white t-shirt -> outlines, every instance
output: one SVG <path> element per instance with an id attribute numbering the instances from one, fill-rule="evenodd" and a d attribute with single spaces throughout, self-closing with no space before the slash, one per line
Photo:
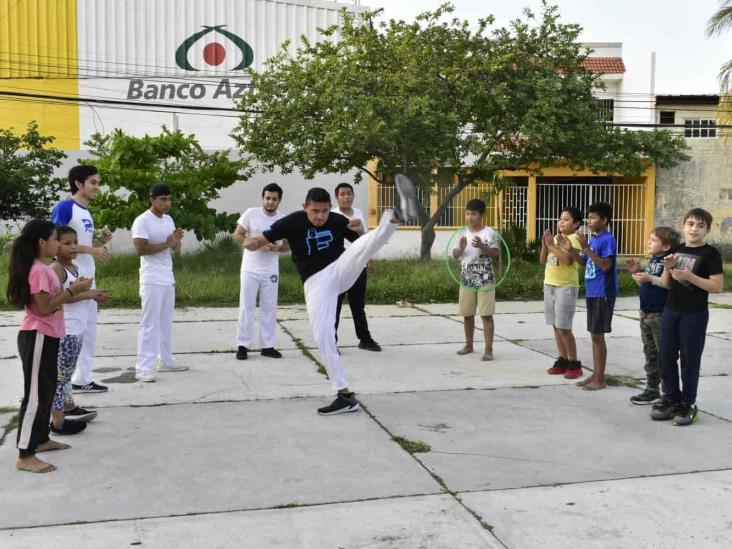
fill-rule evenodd
<path id="1" fill-rule="evenodd" d="M 172 258 L 172 248 L 166 248 L 154 254 L 140 256 L 140 284 L 174 285 L 175 281 L 173 273 Z M 152 245 L 164 243 L 175 230 L 175 224 L 171 217 L 166 214 L 160 217 L 156 216 L 152 211 L 148 209 L 134 220 L 131 231 L 133 239 L 138 238 L 145 239 Z"/>
<path id="2" fill-rule="evenodd" d="M 66 225 L 74 229 L 77 234 L 78 244 L 81 246 L 93 247 L 94 224 L 91 214 L 89 210 L 72 199 L 68 199 L 58 203 L 53 209 L 51 219 L 55 223 L 61 225 Z M 87 253 L 79 253 L 75 260 L 80 276 L 93 279 L 95 275 L 95 262 L 93 256 Z"/>
<path id="3" fill-rule="evenodd" d="M 335 207 L 331 209 L 332 212 L 340 214 L 344 216 L 350 220 L 355 218 L 361 220 L 365 234 L 368 230 L 367 222 L 364 216 L 362 211 L 358 208 L 352 207 L 353 212 L 350 216 L 345 213 L 341 211 L 339 207 Z M 346 240 L 344 243 L 344 247 L 347 249 L 352 243 Z"/>
<path id="4" fill-rule="evenodd" d="M 244 249 L 241 266 L 241 271 L 276 274 L 279 274 L 279 253 L 258 249 L 253 251 Z M 237 222 L 239 226 L 245 229 L 247 237 L 255 237 L 261 235 L 264 231 L 269 229 L 274 222 L 284 217 L 283 213 L 276 211 L 273 216 L 268 215 L 264 212 L 262 207 L 254 207 L 248 209 L 242 214 Z"/>
<path id="5" fill-rule="evenodd" d="M 87 300 L 83 300 L 64 304 L 63 308 L 65 324 L 65 330 L 67 335 L 82 335 L 86 329 L 89 310 Z M 69 269 L 61 265 L 66 274 L 66 278 L 61 287 L 65 291 L 78 277 Z M 78 272 L 78 265 L 76 271 Z"/>
<path id="6" fill-rule="evenodd" d="M 485 254 L 478 248 L 472 245 L 472 241 L 474 237 L 478 236 L 484 244 L 494 249 L 499 249 L 498 236 L 495 230 L 489 227 L 484 227 L 478 231 L 473 232 L 467 227 L 462 230 L 458 236 L 458 244 L 460 238 L 466 237 L 467 241 L 467 245 L 461 258 L 461 283 L 467 286 L 477 288 L 493 284 L 495 283 L 495 276 L 491 258 Z"/>

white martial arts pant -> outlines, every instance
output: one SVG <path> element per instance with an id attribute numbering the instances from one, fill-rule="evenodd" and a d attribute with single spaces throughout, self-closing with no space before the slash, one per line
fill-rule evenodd
<path id="1" fill-rule="evenodd" d="M 240 276 L 240 292 L 237 346 L 243 346 L 249 349 L 253 346 L 254 336 L 255 313 L 257 296 L 259 294 L 260 321 L 259 326 L 259 338 L 261 348 L 273 348 L 275 340 L 276 319 L 279 277 L 278 273 L 251 272 L 243 269 Z"/>
<path id="2" fill-rule="evenodd" d="M 92 382 L 92 369 L 95 356 L 96 335 L 97 329 L 98 303 L 92 299 L 82 301 L 88 308 L 86 320 L 86 326 L 82 336 L 83 342 L 80 353 L 77 359 L 76 367 L 72 379 L 72 384 L 81 386 L 86 385 Z"/>
<path id="3" fill-rule="evenodd" d="M 342 367 L 336 344 L 335 324 L 338 296 L 346 291 L 354 284 L 367 264 L 386 243 L 398 227 L 397 223 L 389 222 L 393 215 L 391 210 L 386 209 L 376 229 L 360 237 L 335 261 L 320 271 L 309 277 L 304 284 L 304 291 L 307 308 L 314 336 L 333 389 L 340 390 L 348 387 Z"/>
<path id="4" fill-rule="evenodd" d="M 140 284 L 140 293 L 142 309 L 138 334 L 138 348 L 136 366 L 136 372 L 140 374 L 148 374 L 153 373 L 158 357 L 163 365 L 171 365 L 176 362 L 172 354 L 172 344 L 171 340 L 175 299 L 175 285 Z"/>

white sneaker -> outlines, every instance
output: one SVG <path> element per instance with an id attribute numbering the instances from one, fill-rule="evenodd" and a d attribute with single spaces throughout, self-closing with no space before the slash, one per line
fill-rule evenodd
<path id="1" fill-rule="evenodd" d="M 185 371 L 189 369 L 188 366 L 182 364 L 175 360 L 172 364 L 163 364 L 162 362 L 158 362 L 156 369 L 159 372 L 174 372 Z"/>
<path id="2" fill-rule="evenodd" d="M 135 379 L 142 382 L 155 382 L 156 380 L 154 374 L 150 373 L 141 373 L 139 372 L 135 374 Z"/>

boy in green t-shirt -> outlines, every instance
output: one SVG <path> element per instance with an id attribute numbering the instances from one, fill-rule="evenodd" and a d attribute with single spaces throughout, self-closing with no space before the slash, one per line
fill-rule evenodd
<path id="1" fill-rule="evenodd" d="M 573 320 L 579 289 L 579 265 L 568 250 L 572 248 L 582 251 L 576 232 L 583 218 L 582 211 L 573 207 L 566 207 L 560 214 L 558 221 L 558 233 L 555 237 L 548 228 L 542 236 L 542 245 L 540 255 L 540 262 L 545 265 L 544 290 L 544 299 L 545 321 L 547 325 L 552 325 L 558 351 L 558 357 L 552 367 L 547 370 L 548 375 L 562 375 L 568 379 L 579 378 L 583 373 L 581 363 L 577 358 L 576 344 L 572 329 Z"/>

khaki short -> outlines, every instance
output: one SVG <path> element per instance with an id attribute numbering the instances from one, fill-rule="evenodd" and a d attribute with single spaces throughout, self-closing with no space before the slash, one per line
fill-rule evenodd
<path id="1" fill-rule="evenodd" d="M 461 286 L 459 292 L 459 315 L 464 317 L 471 316 L 492 316 L 495 312 L 495 289 L 485 290 L 478 291 Z"/>

